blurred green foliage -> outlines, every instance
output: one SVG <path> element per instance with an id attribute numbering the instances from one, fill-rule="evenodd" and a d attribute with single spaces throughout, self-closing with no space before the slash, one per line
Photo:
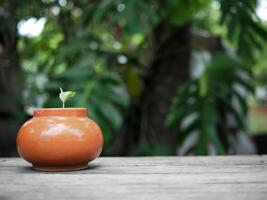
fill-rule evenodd
<path id="1" fill-rule="evenodd" d="M 153 63 L 156 50 L 151 41 L 155 36 L 155 28 L 160 24 L 172 25 L 178 29 L 185 24 L 191 24 L 193 28 L 205 30 L 211 36 L 218 37 L 233 48 L 235 53 L 216 54 L 200 76 L 194 77 L 180 87 L 167 116 L 166 125 L 175 128 L 180 127 L 181 131 L 177 137 L 179 147 L 197 130 L 198 136 L 188 151 L 181 153 L 210 154 L 209 147 L 213 148 L 215 153 L 220 154 L 230 153 L 231 145 L 228 141 L 225 147 L 222 143 L 216 128 L 221 121 L 219 107 L 223 106 L 234 118 L 241 129 L 247 129 L 244 125 L 248 108 L 246 94 L 255 92 L 251 74 L 254 65 L 261 56 L 267 40 L 267 34 L 263 25 L 255 13 L 257 1 L 245 0 L 230 1 L 226 0 L 171 0 L 165 1 L 153 0 L 105 0 L 101 1 L 71 0 L 44 0 L 40 1 L 26 0 L 13 0 L 9 2 L 16 10 L 16 14 L 8 19 L 14 19 L 18 23 L 33 17 L 39 19 L 43 17 L 46 21 L 43 32 L 37 37 L 20 36 L 18 45 L 23 73 L 25 80 L 22 93 L 25 109 L 30 112 L 33 107 L 59 107 L 60 103 L 58 99 L 59 86 L 66 90 L 76 91 L 77 95 L 69 102 L 67 106 L 84 106 L 89 108 L 89 115 L 98 122 L 104 134 L 106 147 L 111 145 L 121 131 L 125 120 L 126 113 L 131 111 L 130 107 L 135 99 L 139 97 L 143 90 L 142 71 Z M 162 144 L 155 146 L 144 140 L 129 154 L 136 155 L 165 155 L 170 153 L 169 149 Z M 180 126 L 189 116 L 195 116 L 186 127 Z M 223 125 L 223 136 L 229 141 L 229 130 Z M 247 92 L 244 96 L 237 88 L 237 84 Z M 231 99 L 235 99 L 239 107 L 234 105 Z M 3 21 L 8 25 L 8 20 Z"/>
<path id="2" fill-rule="evenodd" d="M 239 128 L 246 130 L 245 122 L 248 111 L 248 108 L 244 92 L 254 94 L 254 86 L 250 74 L 250 70 L 248 66 L 242 64 L 240 61 L 233 59 L 226 55 L 222 54 L 219 54 L 214 57 L 201 76 L 186 83 L 184 86 L 179 88 L 178 94 L 173 103 L 165 125 L 170 128 L 179 123 L 181 131 L 178 136 L 178 142 L 180 147 L 183 148 L 183 154 L 191 153 L 190 150 L 195 154 L 199 155 L 208 154 L 229 154 L 232 150 L 230 131 L 227 126 L 227 122 L 221 114 L 221 107 L 223 106 L 228 113 L 233 117 Z M 217 128 L 218 122 L 221 122 L 221 131 L 226 143 L 225 147 L 221 142 Z M 186 143 L 186 138 L 194 137 L 191 135 L 196 135 L 194 140 L 189 144 Z M 233 103 L 233 99 L 239 105 L 238 107 Z"/>

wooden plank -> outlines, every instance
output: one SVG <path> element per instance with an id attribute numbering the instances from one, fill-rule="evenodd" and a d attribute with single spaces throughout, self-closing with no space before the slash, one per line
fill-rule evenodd
<path id="1" fill-rule="evenodd" d="M 40 172 L 32 170 L 29 164 L 18 158 L 4 158 L 0 159 L 0 200 L 11 199 L 33 199 L 37 200 L 50 199 L 147 199 L 210 199 L 214 200 L 227 199 L 252 199 L 267 200 L 267 156 L 222 156 L 220 157 L 126 157 L 122 158 L 116 157 L 108 158 L 102 157 L 92 162 L 87 170 L 76 171 L 72 172 Z"/>

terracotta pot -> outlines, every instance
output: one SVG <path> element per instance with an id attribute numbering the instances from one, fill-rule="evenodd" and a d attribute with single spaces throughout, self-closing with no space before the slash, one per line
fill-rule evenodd
<path id="1" fill-rule="evenodd" d="M 103 144 L 103 137 L 100 129 L 94 121 L 87 117 L 87 108 L 44 108 L 42 109 L 36 109 L 32 118 L 23 124 L 18 133 L 17 138 L 17 148 L 21 157 L 32 164 L 34 168 L 38 170 L 51 171 L 74 170 L 86 168 L 89 162 L 98 157 L 101 152 Z"/>

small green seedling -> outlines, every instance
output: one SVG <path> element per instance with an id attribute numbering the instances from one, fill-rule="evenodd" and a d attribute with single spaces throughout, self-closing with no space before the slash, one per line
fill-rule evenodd
<path id="1" fill-rule="evenodd" d="M 63 104 L 62 107 L 65 108 L 65 101 L 69 99 L 74 96 L 75 96 L 76 92 L 68 91 L 63 92 L 62 88 L 60 88 L 60 90 L 59 97 Z"/>

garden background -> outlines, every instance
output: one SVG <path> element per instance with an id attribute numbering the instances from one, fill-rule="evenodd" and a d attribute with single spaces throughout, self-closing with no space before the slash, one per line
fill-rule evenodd
<path id="1" fill-rule="evenodd" d="M 65 90 L 77 91 L 77 95 L 67 103 L 66 107 L 88 107 L 90 116 L 99 124 L 103 132 L 105 145 L 102 155 L 109 156 L 187 155 L 242 154 L 267 153 L 267 5 L 267 0 L 101 0 L 0 0 L 0 156 L 17 156 L 15 139 L 18 129 L 24 121 L 30 118 L 34 108 L 41 107 L 62 107 L 58 97 L 60 86 Z"/>

